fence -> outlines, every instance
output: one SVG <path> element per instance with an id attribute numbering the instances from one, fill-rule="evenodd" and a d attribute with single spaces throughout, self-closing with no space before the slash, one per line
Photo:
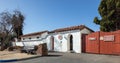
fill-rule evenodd
<path id="1" fill-rule="evenodd" d="M 120 54 L 120 30 L 113 32 L 100 32 L 102 31 L 98 32 L 92 33 L 86 36 L 86 52 L 91 53 L 104 54 Z"/>

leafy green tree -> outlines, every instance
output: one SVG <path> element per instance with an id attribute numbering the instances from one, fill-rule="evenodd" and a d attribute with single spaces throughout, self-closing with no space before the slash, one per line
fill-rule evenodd
<path id="1" fill-rule="evenodd" d="M 112 31 L 119 30 L 120 28 L 120 0 L 101 0 L 101 2 L 98 9 L 99 13 L 101 17 L 100 19 L 97 17 L 94 18 L 94 23 L 100 25 L 100 30 L 103 31 L 107 32 Z"/>

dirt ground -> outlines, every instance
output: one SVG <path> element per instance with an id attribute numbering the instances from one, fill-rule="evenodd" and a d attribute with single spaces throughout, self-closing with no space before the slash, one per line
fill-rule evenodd
<path id="1" fill-rule="evenodd" d="M 24 53 L 14 52 L 4 51 L 0 51 L 0 60 L 4 60 L 15 59 L 19 59 L 32 57 L 36 56 L 37 55 L 32 55 Z"/>

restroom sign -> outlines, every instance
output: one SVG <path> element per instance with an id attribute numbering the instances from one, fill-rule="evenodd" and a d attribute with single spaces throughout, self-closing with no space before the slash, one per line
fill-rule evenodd
<path id="1" fill-rule="evenodd" d="M 62 40 L 63 39 L 62 35 L 58 35 L 58 39 Z"/>
<path id="2" fill-rule="evenodd" d="M 114 41 L 114 35 L 106 35 L 108 36 L 104 36 L 103 40 L 106 41 Z"/>

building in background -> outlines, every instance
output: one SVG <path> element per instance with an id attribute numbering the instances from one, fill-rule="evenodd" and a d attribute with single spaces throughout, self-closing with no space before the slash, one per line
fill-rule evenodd
<path id="1" fill-rule="evenodd" d="M 21 41 L 19 42 L 13 42 L 16 43 L 17 46 L 25 46 L 23 45 L 28 46 L 33 46 L 38 45 L 42 43 L 47 43 L 48 50 L 50 51 L 65 52 L 73 52 L 78 53 L 85 52 L 85 35 L 89 34 L 93 32 L 94 32 L 94 31 L 84 25 L 78 25 L 80 26 L 75 26 L 64 28 L 57 29 L 52 31 L 45 31 L 33 33 L 28 34 L 24 35 L 21 36 Z"/>

